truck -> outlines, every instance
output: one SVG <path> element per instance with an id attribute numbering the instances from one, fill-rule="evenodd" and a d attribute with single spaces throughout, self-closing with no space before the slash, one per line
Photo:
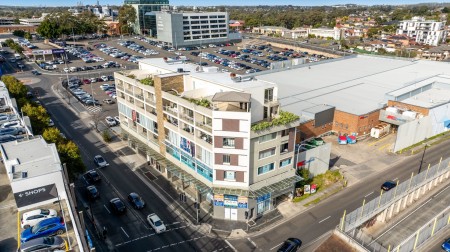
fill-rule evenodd
<path id="1" fill-rule="evenodd" d="M 384 123 L 380 123 L 371 129 L 370 136 L 378 139 L 388 134 L 389 134 L 390 128 L 390 124 Z"/>

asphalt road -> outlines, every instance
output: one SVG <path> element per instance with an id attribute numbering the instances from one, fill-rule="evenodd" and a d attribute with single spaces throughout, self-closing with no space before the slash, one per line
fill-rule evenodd
<path id="1" fill-rule="evenodd" d="M 312 242 L 330 230 L 334 229 L 339 223 L 344 211 L 350 212 L 361 206 L 364 199 L 369 200 L 379 196 L 381 184 L 387 180 L 399 179 L 401 182 L 409 179 L 412 172 L 417 173 L 422 154 L 418 154 L 402 162 L 397 164 L 382 172 L 369 176 L 365 179 L 343 190 L 334 196 L 320 203 L 307 211 L 284 223 L 278 226 L 274 227 L 262 234 L 258 234 L 248 239 L 228 240 L 237 251 L 273 251 L 277 249 L 286 238 L 293 237 L 300 238 L 304 245 Z M 450 156 L 450 148 L 448 148 L 448 141 L 426 149 L 422 171 L 426 171 L 426 167 L 429 162 L 432 165 L 438 163 L 440 158 Z"/>
<path id="2" fill-rule="evenodd" d="M 60 85 L 59 75 L 48 75 L 44 74 L 39 76 L 40 82 L 29 85 L 35 90 L 39 91 L 39 99 L 54 119 L 55 125 L 70 139 L 74 140 L 80 149 L 83 160 L 89 169 L 94 169 L 93 156 L 100 153 L 111 165 L 99 171 L 103 180 L 98 186 L 101 196 L 99 200 L 91 204 L 92 211 L 99 226 L 106 226 L 108 230 L 108 240 L 95 244 L 98 251 L 145 251 L 162 250 L 171 251 L 175 250 L 180 251 L 232 251 L 223 240 L 208 237 L 198 232 L 181 219 L 165 205 L 163 201 L 155 194 L 113 153 L 109 151 L 108 147 L 100 140 L 98 135 L 84 125 L 80 120 L 79 115 L 74 113 L 62 105 L 68 101 L 63 101 L 57 97 L 52 89 L 53 85 Z M 130 192 L 135 192 L 141 195 L 148 206 L 144 209 L 139 211 L 133 210 L 127 202 L 128 213 L 123 216 L 114 216 L 108 204 L 111 198 L 118 197 L 124 200 Z M 168 226 L 168 232 L 156 235 L 145 220 L 146 215 L 155 212 Z M 81 179 L 75 183 L 77 195 L 85 202 L 85 185 Z M 37 78 L 28 72 L 15 75 L 20 78 Z M 89 230 L 92 235 L 95 230 Z"/>

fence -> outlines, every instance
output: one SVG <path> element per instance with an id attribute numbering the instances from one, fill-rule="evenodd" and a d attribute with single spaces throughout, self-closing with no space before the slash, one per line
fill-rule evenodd
<path id="1" fill-rule="evenodd" d="M 392 190 L 385 192 L 381 191 L 380 197 L 378 197 L 367 203 L 364 202 L 362 206 L 352 212 L 349 213 L 341 219 L 341 230 L 348 232 L 354 229 L 375 216 L 390 206 L 396 201 L 403 198 L 403 197 L 416 189 L 416 188 L 421 186 L 450 170 L 450 158 L 448 158 L 425 170 L 415 176 L 411 175 L 411 179 L 399 184 Z"/>
<path id="2" fill-rule="evenodd" d="M 450 207 L 448 207 L 437 215 L 427 223 L 425 224 L 413 234 L 406 239 L 393 249 L 392 251 L 403 252 L 407 252 L 412 251 L 419 247 L 419 246 L 423 244 L 430 238 L 450 224 Z"/>

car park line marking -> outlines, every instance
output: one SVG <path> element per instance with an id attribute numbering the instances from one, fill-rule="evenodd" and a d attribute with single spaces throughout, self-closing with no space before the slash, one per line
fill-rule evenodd
<path id="1" fill-rule="evenodd" d="M 374 193 L 373 191 L 368 194 L 363 197 L 367 197 Z"/>
<path id="2" fill-rule="evenodd" d="M 382 150 L 391 145 L 391 143 L 387 143 L 389 144 L 386 144 L 382 146 L 379 148 L 377 149 L 381 151 Z"/>
<path id="3" fill-rule="evenodd" d="M 393 181 L 397 181 L 398 179 L 399 178 L 394 178 Z"/>
<path id="4" fill-rule="evenodd" d="M 252 241 L 248 236 L 247 239 L 256 249 L 257 247 L 256 243 Z"/>
<path id="5" fill-rule="evenodd" d="M 127 234 L 123 228 L 124 227 L 120 227 L 121 229 L 128 238 L 129 238 L 129 235 Z"/>
<path id="6" fill-rule="evenodd" d="M 272 250 L 278 247 L 283 244 L 283 242 L 271 248 L 270 250 Z"/>
<path id="7" fill-rule="evenodd" d="M 320 221 L 319 220 L 319 224 L 325 221 L 330 218 L 332 217 L 330 216 L 329 216 L 324 219 Z"/>
<path id="8" fill-rule="evenodd" d="M 106 210 L 111 214 L 110 210 L 104 205 L 103 205 Z"/>

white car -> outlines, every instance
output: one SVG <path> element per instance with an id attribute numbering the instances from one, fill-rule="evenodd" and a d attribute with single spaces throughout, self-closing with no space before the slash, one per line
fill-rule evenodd
<path id="1" fill-rule="evenodd" d="M 153 213 L 147 216 L 147 220 L 150 225 L 155 231 L 158 234 L 166 231 L 166 228 L 163 222 L 155 213 Z"/>
<path id="2" fill-rule="evenodd" d="M 53 127 L 54 125 L 54 121 L 53 123 L 52 119 L 49 119 L 48 125 L 49 127 Z"/>
<path id="3" fill-rule="evenodd" d="M 107 116 L 105 119 L 106 122 L 109 127 L 116 126 L 117 124 L 117 123 L 111 116 Z"/>
<path id="4" fill-rule="evenodd" d="M 108 81 L 108 77 L 106 76 L 101 76 L 101 79 L 104 81 Z"/>
<path id="5" fill-rule="evenodd" d="M 91 83 L 96 83 L 97 81 L 97 79 L 95 78 L 90 78 L 89 81 L 90 79 Z"/>
<path id="6" fill-rule="evenodd" d="M 107 161 L 100 155 L 96 155 L 94 158 L 94 163 L 99 167 L 104 167 L 109 166 L 109 162 L 108 164 Z"/>
<path id="7" fill-rule="evenodd" d="M 68 68 L 64 68 L 63 71 L 67 73 L 69 72 L 69 69 Z"/>
<path id="8" fill-rule="evenodd" d="M 42 220 L 53 217 L 57 217 L 57 213 L 56 210 L 50 209 L 37 209 L 24 213 L 21 220 L 21 227 L 25 229 L 26 229 L 35 225 Z"/>
<path id="9" fill-rule="evenodd" d="M 99 87 L 104 91 L 111 86 L 108 84 L 103 84 Z"/>

